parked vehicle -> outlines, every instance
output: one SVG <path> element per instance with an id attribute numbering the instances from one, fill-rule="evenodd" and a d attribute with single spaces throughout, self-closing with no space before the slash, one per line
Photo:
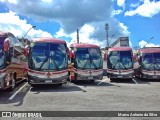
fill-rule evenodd
<path id="1" fill-rule="evenodd" d="M 123 78 L 132 79 L 132 78 L 134 74 L 134 68 L 133 70 L 134 65 L 133 56 L 132 49 L 129 47 L 112 47 L 108 49 L 107 60 L 107 76 L 112 79 L 113 78 Z"/>
<path id="2" fill-rule="evenodd" d="M 13 90 L 18 82 L 19 82 L 26 79 L 27 77 L 27 67 L 26 58 L 24 54 L 24 47 L 21 43 L 12 33 L 8 32 L 2 32 L 1 30 L 0 35 L 0 89 L 3 90 L 7 89 Z"/>
<path id="3" fill-rule="evenodd" d="M 71 63 L 69 65 L 69 79 L 70 81 L 81 80 L 88 80 L 92 82 L 93 82 L 97 79 L 98 79 L 102 80 L 103 76 L 103 60 L 101 55 L 101 51 L 99 47 L 99 46 L 93 44 L 75 43 L 70 45 L 71 50 L 69 54 L 71 61 Z"/>
<path id="4" fill-rule="evenodd" d="M 60 86 L 65 83 L 66 83 L 68 75 L 68 52 L 67 46 L 65 41 L 57 39 L 51 38 L 34 38 L 31 42 L 29 50 L 28 61 L 28 67 L 29 65 L 28 74 L 28 83 L 33 87 L 38 84 L 55 84 L 59 86 Z"/>
<path id="5" fill-rule="evenodd" d="M 139 50 L 139 52 L 138 61 L 140 66 L 136 74 L 138 77 L 144 79 L 142 78 L 149 79 L 160 79 L 160 47 L 155 48 L 151 47 L 146 47 Z"/>

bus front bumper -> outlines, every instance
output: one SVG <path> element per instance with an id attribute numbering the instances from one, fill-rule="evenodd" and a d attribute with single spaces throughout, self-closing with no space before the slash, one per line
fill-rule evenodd
<path id="1" fill-rule="evenodd" d="M 87 76 L 86 74 L 86 76 L 79 74 L 76 75 L 76 80 L 102 80 L 103 78 L 103 74 L 96 75 L 92 76 L 94 75 L 89 75 Z"/>
<path id="2" fill-rule="evenodd" d="M 67 81 L 67 76 L 65 76 L 57 78 L 42 78 L 29 75 L 28 76 L 28 83 L 31 84 L 57 84 L 61 83 L 65 84 Z"/>
<path id="3" fill-rule="evenodd" d="M 120 73 L 116 73 L 112 72 L 111 74 L 111 72 L 107 72 L 108 79 L 109 78 L 117 78 L 128 79 L 133 78 L 134 74 L 134 72 L 124 73 L 126 74 Z"/>
<path id="4" fill-rule="evenodd" d="M 155 74 L 154 76 L 154 74 L 152 75 L 141 73 L 141 78 L 148 79 L 153 79 L 157 80 L 155 79 L 160 80 L 160 75 Z"/>

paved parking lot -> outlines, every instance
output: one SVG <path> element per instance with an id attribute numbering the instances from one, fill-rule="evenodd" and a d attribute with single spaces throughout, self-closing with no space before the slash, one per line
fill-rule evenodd
<path id="1" fill-rule="evenodd" d="M 52 85 L 43 85 L 36 88 L 33 88 L 25 82 L 18 84 L 16 89 L 12 92 L 0 92 L 0 109 L 6 111 L 41 111 L 39 110 L 46 111 L 160 111 L 160 81 L 143 81 L 138 79 L 128 80 L 117 80 L 112 82 L 106 77 L 104 77 L 103 80 L 98 80 L 94 82 L 96 83 L 91 83 L 87 81 L 81 81 L 74 83 L 69 82 L 61 87 L 57 87 Z"/>

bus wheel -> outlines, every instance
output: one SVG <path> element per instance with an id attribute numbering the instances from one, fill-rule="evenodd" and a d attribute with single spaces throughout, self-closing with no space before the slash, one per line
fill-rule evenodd
<path id="1" fill-rule="evenodd" d="M 30 84 L 31 87 L 34 88 L 37 86 L 34 84 Z"/>
<path id="2" fill-rule="evenodd" d="M 116 80 L 114 78 L 110 78 L 110 82 L 114 82 Z"/>
<path id="3" fill-rule="evenodd" d="M 12 82 L 11 83 L 11 87 L 10 85 L 9 91 L 13 91 L 15 89 L 16 83 L 15 79 L 13 78 Z"/>
<path id="4" fill-rule="evenodd" d="M 90 80 L 91 83 L 94 83 L 96 81 L 94 80 Z"/>
<path id="5" fill-rule="evenodd" d="M 60 84 L 57 84 L 55 85 L 59 87 L 62 86 L 62 83 L 58 83 Z"/>

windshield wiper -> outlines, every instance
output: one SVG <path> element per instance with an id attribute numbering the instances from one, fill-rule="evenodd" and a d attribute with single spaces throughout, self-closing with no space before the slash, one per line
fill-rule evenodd
<path id="1" fill-rule="evenodd" d="M 148 69 L 149 71 L 151 67 L 154 63 L 153 61 L 152 64 L 151 64 Z"/>
<path id="2" fill-rule="evenodd" d="M 41 65 L 38 70 L 41 70 L 42 66 L 47 62 L 48 58 L 47 56 L 46 58 Z"/>
<path id="3" fill-rule="evenodd" d="M 156 59 L 154 65 L 155 63 L 159 70 L 160 68 L 158 64 L 157 65 L 157 61 Z"/>
<path id="4" fill-rule="evenodd" d="M 127 69 L 123 63 L 121 62 L 120 62 L 124 67 L 126 69 L 127 71 Z"/>
<path id="5" fill-rule="evenodd" d="M 51 57 L 47 57 L 43 62 L 39 68 L 38 70 L 42 70 L 41 69 L 45 63 L 46 63 L 48 59 L 51 59 Z M 52 59 L 54 64 L 56 68 L 56 70 L 59 70 L 59 68 L 54 59 Z M 50 64 L 50 63 L 49 62 L 49 64 Z"/>
<path id="6" fill-rule="evenodd" d="M 87 64 L 89 59 L 88 58 L 85 64 L 82 68 L 83 70 Z"/>
<path id="7" fill-rule="evenodd" d="M 160 69 L 159 64 L 158 66 L 156 62 L 154 62 L 152 63 L 158 67 L 158 69 Z M 154 69 L 155 71 L 155 67 L 154 65 Z"/>
<path id="8" fill-rule="evenodd" d="M 98 69 L 98 68 L 93 61 L 92 57 L 91 60 L 96 69 Z"/>
<path id="9" fill-rule="evenodd" d="M 59 68 L 57 64 L 54 59 L 55 58 L 49 58 L 52 59 L 54 64 L 56 68 L 56 70 L 59 70 Z"/>
<path id="10" fill-rule="evenodd" d="M 114 70 L 117 64 L 120 60 L 117 60 L 116 64 L 114 66 L 111 62 L 111 64 L 115 67 L 113 68 Z"/>

